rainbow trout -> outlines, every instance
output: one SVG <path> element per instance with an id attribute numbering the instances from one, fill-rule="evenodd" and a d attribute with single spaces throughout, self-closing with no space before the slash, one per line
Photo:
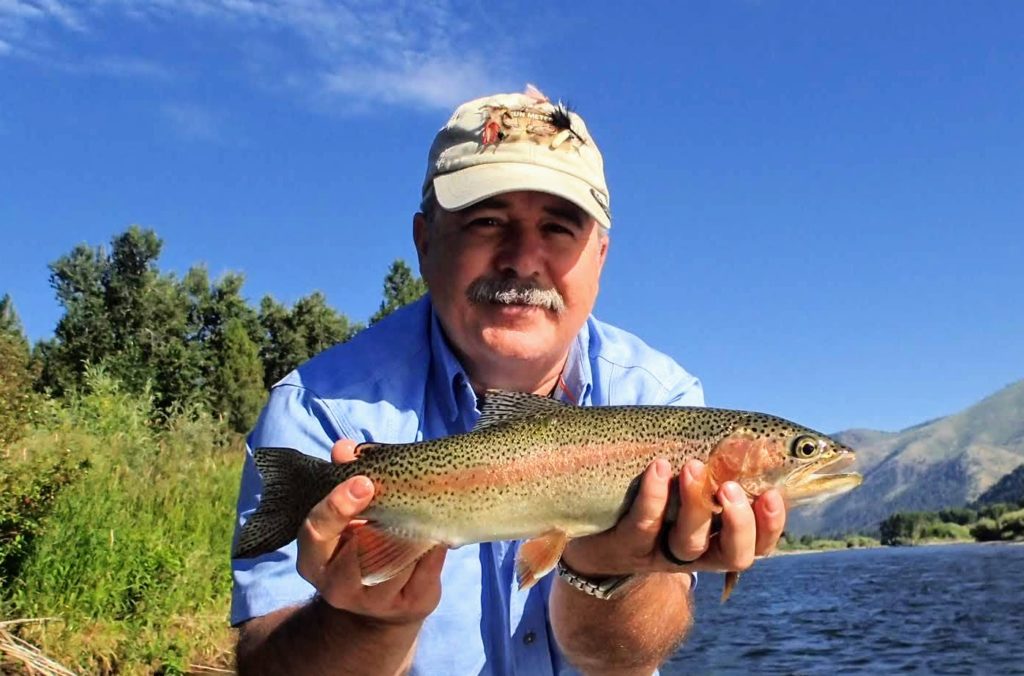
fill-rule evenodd
<path id="1" fill-rule="evenodd" d="M 768 414 L 711 408 L 656 406 L 577 407 L 532 394 L 490 391 L 485 398 L 479 421 L 471 432 L 427 441 L 402 444 L 361 443 L 355 461 L 336 465 L 290 449 L 258 448 L 253 455 L 265 487 L 258 508 L 243 525 L 233 552 L 234 558 L 248 558 L 271 552 L 294 540 L 309 510 L 340 483 L 356 475 L 365 475 L 374 483 L 375 495 L 361 517 L 368 521 L 355 529 L 363 584 L 374 585 L 391 578 L 437 545 L 453 547 L 484 541 L 525 539 L 518 552 L 517 575 L 520 588 L 528 588 L 556 565 L 568 539 L 600 532 L 613 527 L 630 506 L 642 473 L 655 458 L 665 457 L 678 475 L 686 461 L 694 457 L 706 463 L 706 479 L 702 491 L 707 506 L 720 513 L 714 496 L 721 482 L 737 481 L 752 499 L 773 487 L 780 490 L 788 506 L 824 499 L 861 484 L 859 473 L 835 473 L 853 463 L 854 452 L 823 434 Z M 736 578 L 733 574 L 722 597 L 727 596 Z"/>

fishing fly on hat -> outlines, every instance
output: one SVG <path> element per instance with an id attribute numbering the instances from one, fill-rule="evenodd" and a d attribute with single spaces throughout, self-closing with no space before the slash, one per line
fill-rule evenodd
<path id="1" fill-rule="evenodd" d="M 611 227 L 610 198 L 604 175 L 602 157 L 582 118 L 562 103 L 553 103 L 531 84 L 522 94 L 500 94 L 481 98 L 460 105 L 445 126 L 437 134 L 430 151 L 423 193 L 425 198 L 432 190 L 439 205 L 448 211 L 456 211 L 499 194 L 514 191 L 535 191 L 553 194 L 573 202 L 607 228 Z"/>

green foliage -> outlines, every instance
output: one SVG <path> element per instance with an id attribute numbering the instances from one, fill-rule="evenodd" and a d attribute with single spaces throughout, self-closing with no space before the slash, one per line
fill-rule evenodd
<path id="1" fill-rule="evenodd" d="M 250 338 L 241 320 L 235 318 L 230 320 L 225 328 L 217 371 L 214 380 L 219 398 L 215 409 L 223 414 L 234 431 L 244 433 L 254 425 L 265 398 L 263 382 L 264 373 L 257 346 Z"/>
<path id="2" fill-rule="evenodd" d="M 30 366 L 27 345 L 18 339 L 16 335 L 0 333 L 0 447 L 11 443 L 21 437 L 35 412 L 41 404 L 41 397 L 33 391 L 33 376 Z"/>
<path id="3" fill-rule="evenodd" d="M 191 383 L 180 381 L 196 373 L 193 356 L 184 347 L 188 333 L 187 308 L 180 286 L 173 277 L 160 275 L 156 265 L 162 243 L 154 232 L 133 226 L 112 240 L 111 251 L 80 245 L 50 265 L 50 282 L 65 312 L 55 329 L 54 338 L 38 347 L 42 370 L 40 385 L 57 396 L 82 387 L 86 364 L 102 364 L 130 391 L 141 393 L 147 387 L 152 387 L 157 406 L 162 409 L 188 395 Z"/>
<path id="4" fill-rule="evenodd" d="M 20 351 L 27 355 L 29 351 L 28 341 L 25 337 L 22 325 L 11 298 L 9 294 L 4 294 L 0 299 L 0 337 L 6 337 L 12 340 Z"/>
<path id="5" fill-rule="evenodd" d="M 955 524 L 964 525 L 972 524 L 977 521 L 978 515 L 977 510 L 967 507 L 961 507 L 942 510 L 939 511 L 937 516 L 941 521 Z"/>
<path id="6" fill-rule="evenodd" d="M 900 512 L 893 514 L 880 523 L 881 539 L 883 544 L 899 545 L 938 540 L 964 540 L 972 538 L 979 541 L 1012 540 L 1024 538 L 1024 510 L 1010 503 L 997 503 L 980 506 L 976 509 L 968 507 L 947 509 L 936 512 Z"/>
<path id="7" fill-rule="evenodd" d="M 36 376 L 35 364 L 31 360 L 28 343 L 10 297 L 5 294 L 0 300 L 0 448 L 12 443 L 21 437 L 29 425 L 39 414 L 45 403 L 43 397 L 34 391 L 34 383 Z"/>
<path id="8" fill-rule="evenodd" d="M 269 388 L 297 366 L 319 352 L 335 344 L 346 341 L 362 329 L 361 325 L 351 323 L 346 317 L 327 305 L 326 298 L 318 291 L 299 299 L 290 310 L 269 296 L 263 298 L 260 305 L 259 321 L 264 337 L 260 351 L 265 370 L 264 385 Z"/>
<path id="9" fill-rule="evenodd" d="M 51 264 L 50 282 L 64 311 L 52 338 L 37 345 L 32 359 L 40 366 L 35 388 L 59 397 L 83 389 L 87 365 L 102 366 L 126 391 L 152 400 L 155 417 L 167 419 L 175 411 L 200 406 L 228 419 L 236 430 L 253 421 L 252 402 L 259 398 L 250 383 L 254 368 L 251 346 L 256 346 L 261 386 L 266 389 L 304 361 L 332 345 L 345 341 L 363 328 L 329 306 L 319 291 L 299 299 L 290 309 L 267 296 L 262 299 L 258 313 L 241 295 L 245 277 L 231 272 L 212 282 L 205 267 L 195 266 L 181 279 L 160 272 L 156 264 L 163 244 L 153 231 L 134 226 L 113 238 L 109 249 L 80 245 Z M 384 299 L 372 322 L 425 293 L 425 286 L 403 261 L 394 261 L 384 282 Z M 0 328 L 18 325 L 8 297 L 0 301 Z"/>
<path id="10" fill-rule="evenodd" d="M 807 534 L 796 537 L 784 533 L 779 542 L 778 547 L 779 551 L 815 551 L 848 548 L 875 547 L 881 545 L 877 539 L 864 535 L 855 533 L 833 537 L 823 537 Z"/>
<path id="11" fill-rule="evenodd" d="M 1024 509 L 1013 511 L 1001 511 L 999 517 L 985 516 L 981 518 L 971 528 L 971 534 L 977 541 L 1017 541 L 1024 540 Z"/>
<path id="12" fill-rule="evenodd" d="M 109 249 L 79 245 L 50 265 L 50 282 L 64 311 L 52 337 L 30 352 L 9 296 L 0 297 L 0 618 L 53 617 L 51 622 L 18 625 L 16 632 L 59 661 L 86 673 L 187 673 L 196 662 L 229 667 L 232 636 L 224 621 L 231 579 L 226 565 L 242 449 L 238 432 L 251 428 L 265 396 L 265 388 L 311 356 L 352 336 L 362 328 L 329 306 L 320 292 L 299 299 L 290 309 L 265 296 L 257 313 L 242 296 L 243 276 L 229 273 L 212 282 L 205 267 L 193 266 L 183 278 L 161 273 L 157 265 L 163 242 L 154 232 L 134 226 L 112 238 Z M 425 286 L 402 261 L 394 261 L 384 284 L 384 299 L 372 322 L 425 293 Z"/>
<path id="13" fill-rule="evenodd" d="M 995 503 L 982 506 L 979 507 L 978 511 L 979 517 L 995 519 L 997 520 L 1006 514 L 1014 510 L 1016 506 L 1010 503 Z"/>
<path id="14" fill-rule="evenodd" d="M 379 309 L 370 319 L 371 325 L 379 321 L 395 310 L 418 299 L 428 291 L 423 279 L 414 276 L 408 265 L 402 259 L 396 259 L 390 266 L 384 282 L 383 299 Z"/>
<path id="15" fill-rule="evenodd" d="M 50 282 L 64 311 L 51 339 L 38 344 L 31 355 L 9 296 L 0 297 L 0 618 L 51 617 L 53 621 L 17 625 L 14 631 L 55 659 L 83 673 L 187 673 L 198 663 L 229 668 L 233 635 L 224 622 L 231 584 L 227 563 L 242 447 L 237 431 L 247 430 L 254 422 L 268 386 L 314 354 L 349 338 L 362 328 L 329 306 L 321 293 L 312 293 L 288 308 L 266 296 L 256 312 L 242 296 L 243 276 L 229 273 L 212 282 L 205 268 L 196 265 L 181 279 L 160 272 L 156 264 L 163 244 L 153 231 L 134 227 L 112 238 L 109 249 L 79 245 L 50 265 Z M 385 282 L 385 299 L 374 320 L 423 294 L 424 286 L 400 260 L 394 263 Z"/>
<path id="16" fill-rule="evenodd" d="M 17 450 L 8 449 L 0 452 L 0 588 L 6 588 L 18 575 L 32 551 L 35 541 L 43 531 L 45 517 L 49 514 L 58 495 L 88 467 L 88 460 L 74 460 L 71 451 L 37 453 L 29 454 L 27 447 Z"/>
<path id="17" fill-rule="evenodd" d="M 897 512 L 880 523 L 880 542 L 886 545 L 902 545 L 931 540 L 948 540 L 969 539 L 971 530 L 964 524 L 954 521 L 947 522 L 941 518 L 939 513 L 929 512 Z M 949 510 L 957 520 L 965 514 L 958 510 Z"/>
<path id="18" fill-rule="evenodd" d="M 82 673 L 186 673 L 195 662 L 228 666 L 231 635 L 224 620 L 231 579 L 226 563 L 231 537 L 238 472 L 242 451 L 241 443 L 199 407 L 171 416 L 160 430 L 138 421 L 148 405 L 142 401 L 129 414 L 117 414 L 118 406 L 132 407 L 132 398 L 104 371 L 90 369 L 91 390 L 76 396 L 72 404 L 59 412 L 57 430 L 25 437 L 26 461 L 19 463 L 17 486 L 40 485 L 51 491 L 27 553 L 7 558 L 18 564 L 0 596 L 6 617 L 56 617 L 59 621 L 19 626 L 22 637 L 41 647 L 46 654 Z M 47 474 L 36 471 L 40 467 L 80 467 L 77 473 L 62 475 L 55 468 Z M 87 471 L 74 463 L 80 458 L 90 458 Z M 54 453 L 53 448 L 70 448 L 64 455 Z"/>
<path id="19" fill-rule="evenodd" d="M 971 534 L 978 542 L 995 541 L 1001 540 L 1001 529 L 1000 525 L 995 519 L 984 517 L 977 521 L 971 528 Z"/>
<path id="20" fill-rule="evenodd" d="M 148 384 L 144 386 L 141 394 L 132 393 L 102 365 L 85 364 L 83 372 L 83 382 L 81 386 L 67 393 L 62 406 L 55 410 L 55 418 L 49 427 L 64 431 L 80 431 L 107 438 L 122 440 L 141 445 L 152 443 L 154 432 L 153 420 L 155 416 L 153 399 Z"/>

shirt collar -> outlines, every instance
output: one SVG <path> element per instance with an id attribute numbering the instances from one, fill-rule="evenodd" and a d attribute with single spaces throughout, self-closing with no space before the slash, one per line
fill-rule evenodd
<path id="1" fill-rule="evenodd" d="M 448 419 L 453 422 L 460 415 L 459 392 L 472 391 L 468 378 L 460 362 L 449 346 L 436 313 L 431 304 L 430 332 L 432 385 L 435 400 L 440 402 Z M 589 317 L 571 344 L 567 360 L 555 391 L 555 398 L 568 403 L 583 406 L 590 405 L 593 386 L 589 349 L 590 336 Z"/>
<path id="2" fill-rule="evenodd" d="M 587 406 L 591 405 L 592 376 L 591 363 L 589 355 L 589 317 L 571 344 L 567 360 L 560 377 L 555 396 L 559 400 L 579 406 Z"/>
<path id="3" fill-rule="evenodd" d="M 453 422 L 459 415 L 458 392 L 464 388 L 469 388 L 469 380 L 461 364 L 449 346 L 432 303 L 430 309 L 431 380 L 435 399 L 440 403 L 448 420 Z"/>

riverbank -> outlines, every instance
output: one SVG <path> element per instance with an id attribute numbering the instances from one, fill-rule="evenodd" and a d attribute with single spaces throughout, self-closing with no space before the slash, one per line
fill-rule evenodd
<path id="1" fill-rule="evenodd" d="M 951 545 L 977 545 L 988 546 L 993 545 L 1024 546 L 1024 540 L 1002 541 L 979 541 L 971 539 L 958 539 L 954 540 L 944 539 L 934 539 L 905 544 L 893 545 L 874 544 L 850 547 L 835 547 L 775 550 L 768 557 L 829 553 L 859 549 L 898 549 L 922 547 L 935 547 Z"/>

